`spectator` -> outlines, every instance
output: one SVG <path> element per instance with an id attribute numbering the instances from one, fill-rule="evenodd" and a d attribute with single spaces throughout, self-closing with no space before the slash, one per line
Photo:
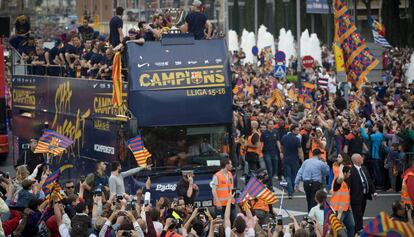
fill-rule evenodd
<path id="1" fill-rule="evenodd" d="M 303 152 L 301 146 L 300 140 L 297 136 L 299 132 L 297 125 L 292 125 L 288 134 L 284 135 L 281 141 L 281 152 L 280 156 L 284 166 L 284 176 L 287 181 L 288 185 L 287 189 L 288 191 L 288 196 L 291 200 L 293 196 L 293 186 L 295 183 L 295 178 L 300 166 L 298 161 L 302 160 L 303 163 Z"/>
<path id="2" fill-rule="evenodd" d="M 411 161 L 411 165 L 405 171 L 402 176 L 403 182 L 402 181 L 401 199 L 404 204 L 413 207 L 414 205 L 414 161 Z"/>
<path id="3" fill-rule="evenodd" d="M 185 33 L 190 33 L 194 35 L 195 40 L 207 39 L 211 39 L 212 28 L 211 23 L 207 20 L 207 16 L 203 13 L 201 11 L 202 2 L 198 0 L 194 0 L 192 6 L 191 12 L 186 16 L 184 25 L 182 26 L 181 27 L 181 31 Z"/>
<path id="4" fill-rule="evenodd" d="M 361 130 L 361 135 L 365 140 L 369 140 L 371 149 L 370 156 L 371 154 L 373 165 L 373 171 L 374 181 L 376 188 L 380 190 L 384 190 L 385 184 L 384 185 L 383 170 L 383 163 L 382 158 L 380 155 L 380 153 L 383 147 L 383 143 L 385 140 L 385 138 L 383 134 L 383 126 L 380 124 L 375 124 L 372 129 L 372 134 L 368 135 L 366 132 L 364 123 L 363 125 L 362 123 Z"/>
<path id="5" fill-rule="evenodd" d="M 88 229 L 91 225 L 91 221 L 88 215 L 89 211 L 87 205 L 83 202 L 79 203 L 75 206 L 76 215 L 71 219 L 71 228 L 70 235 L 72 236 L 76 236 L 87 237 L 88 235 Z"/>
<path id="6" fill-rule="evenodd" d="M 318 204 L 310 209 L 308 216 L 311 218 L 317 219 L 316 220 L 320 226 L 323 226 L 324 224 L 324 207 L 327 197 L 327 193 L 322 190 L 318 190 L 315 195 L 315 200 L 317 203 Z"/>
<path id="7" fill-rule="evenodd" d="M 113 47 L 115 47 L 123 41 L 124 37 L 122 29 L 123 29 L 123 22 L 122 18 L 124 10 L 122 7 L 117 7 L 115 11 L 116 11 L 116 15 L 111 18 L 109 25 L 110 29 L 109 42 Z"/>
<path id="8" fill-rule="evenodd" d="M 75 194 L 75 189 L 74 182 L 71 180 L 67 180 L 64 184 L 64 193 L 66 197 L 68 197 Z"/>
<path id="9" fill-rule="evenodd" d="M 194 201 L 197 196 L 199 192 L 199 188 L 198 188 L 197 184 L 194 183 L 194 174 L 192 170 L 188 171 L 183 171 L 182 173 L 182 177 L 178 183 L 177 186 L 177 195 L 183 197 L 186 205 L 194 205 Z"/>
<path id="10" fill-rule="evenodd" d="M 412 208 L 405 205 L 404 204 L 403 202 L 399 201 L 394 201 L 392 205 L 392 216 L 391 214 L 390 218 L 395 221 L 407 222 L 411 224 L 412 225 L 414 225 L 412 214 Z"/>
<path id="11" fill-rule="evenodd" d="M 273 187 L 273 177 L 277 174 L 278 166 L 278 158 L 277 153 L 278 155 L 277 140 L 277 134 L 274 128 L 274 121 L 270 120 L 267 125 L 267 130 L 263 132 L 261 137 L 261 141 L 263 144 L 263 155 L 266 165 L 267 171 L 270 179 L 270 183 Z"/>

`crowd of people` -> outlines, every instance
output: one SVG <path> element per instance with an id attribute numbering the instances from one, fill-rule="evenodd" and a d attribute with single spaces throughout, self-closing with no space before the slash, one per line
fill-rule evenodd
<path id="1" fill-rule="evenodd" d="M 232 159 L 222 158 L 221 169 L 213 175 L 211 183 L 213 208 L 195 206 L 195 200 L 200 192 L 195 174 L 186 170 L 177 185 L 177 198 L 171 199 L 162 196 L 159 200 L 151 200 L 151 178 L 147 179 L 144 188 L 132 193 L 125 193 L 124 178 L 139 172 L 145 168 L 137 168 L 122 172 L 120 162 L 113 162 L 109 174 L 106 162 L 97 162 L 95 171 L 77 183 L 71 180 L 61 181 L 62 190 L 56 185 L 49 193 L 43 189 L 51 172 L 41 155 L 30 155 L 31 159 L 17 161 L 16 176 L 3 175 L 0 179 L 0 205 L 1 221 L 0 236 L 145 236 L 149 237 L 198 236 L 262 236 L 323 236 L 324 206 L 327 200 L 344 226 L 344 236 L 355 236 L 363 227 L 363 217 L 368 200 L 378 197 L 378 191 L 401 192 L 401 200 L 397 200 L 390 206 L 392 219 L 414 224 L 412 210 L 414 199 L 414 86 L 405 75 L 413 50 L 394 48 L 383 52 L 383 77 L 376 83 L 365 83 L 361 90 L 346 82 L 338 82 L 334 68 L 333 53 L 324 46 L 322 62 L 316 62 L 314 68 L 296 72 L 297 59 L 292 58 L 287 71 L 289 76 L 296 75 L 296 80 L 274 77 L 271 61 L 264 52 L 259 54 L 258 65 L 246 64 L 242 50 L 233 54 L 232 66 L 234 91 L 234 132 L 236 157 Z M 123 35 L 122 8 L 118 7 L 110 23 L 110 36 L 99 35 L 86 21 L 58 39 L 52 49 L 45 49 L 43 38 L 33 36 L 28 19 L 20 15 L 16 22 L 16 35 L 9 43 L 20 52 L 30 74 L 111 80 L 112 59 L 115 52 L 124 50 L 127 42 L 142 44 L 146 41 L 159 40 L 171 25 L 168 18 L 160 14 L 154 15 L 151 23 L 139 22 L 138 28 L 129 30 L 127 37 Z M 305 191 L 308 215 L 299 221 L 289 213 L 290 224 L 285 223 L 275 208 L 258 197 L 247 201 L 248 205 L 235 205 L 235 171 L 247 181 L 254 176 L 270 190 L 286 189 L 288 198 L 292 200 L 299 191 Z M 210 39 L 212 26 L 205 16 L 201 2 L 196 0 L 181 29 L 194 34 L 196 39 Z M 30 153 L 38 144 L 32 139 Z"/>
<path id="2" fill-rule="evenodd" d="M 124 35 L 123 30 L 123 21 L 124 9 L 118 6 L 115 10 L 115 16 L 110 19 L 109 26 L 109 35 L 100 33 L 92 28 L 86 18 L 83 20 L 82 24 L 78 26 L 74 25 L 68 29 L 62 29 L 58 27 L 49 27 L 32 29 L 29 18 L 24 15 L 18 16 L 15 23 L 15 30 L 16 34 L 10 39 L 10 44 L 21 56 L 20 63 L 27 67 L 27 74 L 37 75 L 60 76 L 77 78 L 111 80 L 113 57 L 116 52 L 126 52 L 125 48 L 127 43 L 131 42 L 143 45 L 145 41 L 157 41 L 161 39 L 163 35 L 169 31 L 173 25 L 172 16 L 161 13 L 154 13 L 150 22 L 140 21 L 136 26 L 128 30 L 128 35 Z M 212 25 L 204 13 L 205 7 L 200 0 L 195 0 L 181 27 L 181 32 L 193 34 L 196 40 L 207 39 L 211 39 L 212 33 Z M 46 48 L 44 44 L 45 40 L 54 42 L 53 48 Z M 127 80 L 127 66 L 124 62 L 123 80 Z M 42 34 L 47 31 L 50 34 Z M 126 60 L 126 54 L 123 59 Z"/>
<path id="3" fill-rule="evenodd" d="M 243 62 L 245 55 L 241 50 L 233 55 L 233 66 L 234 102 L 238 108 L 234 113 L 235 138 L 237 142 L 238 166 L 246 175 L 259 168 L 265 168 L 269 176 L 269 188 L 280 185 L 275 181 L 287 180 L 288 198 L 293 198 L 302 181 L 309 211 L 314 208 L 318 209 L 327 192 L 332 194 L 331 205 L 337 211 L 341 212 L 340 219 L 347 228 L 348 236 L 352 236 L 363 228 L 363 218 L 367 201 L 378 196 L 377 191 L 400 192 L 406 197 L 413 197 L 414 193 L 407 195 L 413 184 L 407 181 L 411 175 L 414 146 L 413 80 L 405 75 L 413 49 L 403 49 L 395 48 L 384 51 L 383 76 L 374 82 L 368 82 L 360 89 L 346 82 L 337 82 L 332 52 L 323 46 L 322 62 L 315 62 L 313 69 L 307 69 L 300 73 L 295 73 L 297 62 L 295 58 L 291 59 L 287 71 L 288 75 L 298 75 L 296 80 L 289 81 L 285 78 L 274 78 L 271 61 L 266 62 L 266 53 L 258 54 L 258 65 L 247 65 Z M 404 216 L 412 221 L 410 208 Z M 403 207 L 397 201 L 394 206 Z"/>

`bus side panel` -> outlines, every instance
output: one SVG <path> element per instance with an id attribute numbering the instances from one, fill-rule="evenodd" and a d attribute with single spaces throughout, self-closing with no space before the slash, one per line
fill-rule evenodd
<path id="1" fill-rule="evenodd" d="M 63 78 L 27 76 L 15 76 L 13 80 L 12 92 L 13 96 L 13 131 L 15 136 L 19 136 L 19 148 L 22 148 L 21 143 L 27 143 L 32 136 L 40 137 L 44 128 L 52 129 L 74 140 L 73 144 L 62 157 L 52 159 L 54 166 L 69 162 L 75 164 L 77 168 L 70 172 L 75 174 L 84 174 L 94 169 L 94 163 L 99 160 L 110 162 L 118 158 L 122 134 L 120 130 L 123 122 L 117 115 L 124 113 L 127 107 L 114 108 L 112 104 L 112 82 Z M 124 101 L 127 93 L 123 93 Z M 124 156 L 124 150 L 120 153 Z"/>

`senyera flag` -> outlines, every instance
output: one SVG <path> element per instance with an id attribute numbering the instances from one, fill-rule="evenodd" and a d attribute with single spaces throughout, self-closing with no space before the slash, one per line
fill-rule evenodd
<path id="1" fill-rule="evenodd" d="M 113 89 L 112 98 L 112 102 L 114 106 L 118 107 L 122 105 L 122 69 L 121 54 L 122 53 L 118 52 L 114 55 L 113 62 L 112 71 Z"/>
<path id="2" fill-rule="evenodd" d="M 63 153 L 74 141 L 71 139 L 58 133 L 55 131 L 48 129 L 46 129 L 43 134 L 39 140 L 35 150 L 34 153 L 50 153 L 56 156 L 57 156 Z"/>
<path id="3" fill-rule="evenodd" d="M 137 135 L 137 136 L 129 140 L 128 141 L 127 143 L 128 147 L 132 152 L 137 162 L 138 166 L 142 167 L 146 167 L 147 163 L 147 159 L 151 157 L 151 155 L 147 149 L 144 146 L 141 135 Z"/>

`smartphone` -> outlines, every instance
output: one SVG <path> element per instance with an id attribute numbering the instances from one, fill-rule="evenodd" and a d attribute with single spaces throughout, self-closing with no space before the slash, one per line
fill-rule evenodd
<path id="1" fill-rule="evenodd" d="M 283 225 L 283 216 L 281 215 L 277 215 L 277 225 Z"/>

